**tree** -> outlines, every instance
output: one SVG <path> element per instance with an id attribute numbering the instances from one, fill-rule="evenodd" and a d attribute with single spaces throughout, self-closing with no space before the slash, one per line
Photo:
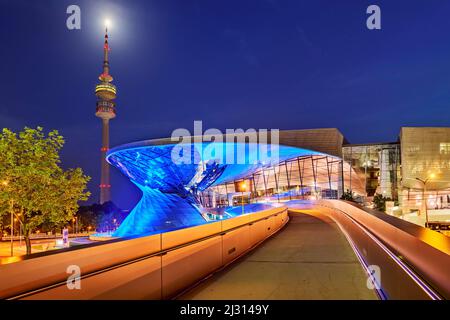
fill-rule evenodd
<path id="1" fill-rule="evenodd" d="M 385 197 L 381 194 L 376 193 L 373 199 L 373 201 L 375 209 L 380 211 L 385 212 L 386 210 L 386 201 L 392 201 L 392 199 L 388 197 Z"/>
<path id="2" fill-rule="evenodd" d="M 90 177 L 84 175 L 80 168 L 64 170 L 60 167 L 60 159 L 59 152 L 64 144 L 64 138 L 55 130 L 50 132 L 46 136 L 41 127 L 35 129 L 27 128 L 17 134 L 7 129 L 3 129 L 0 138 L 0 178 L 2 182 L 0 189 L 0 208 L 12 207 L 15 215 L 23 226 L 23 232 L 27 249 L 27 254 L 31 253 L 30 235 L 42 224 L 49 223 L 58 228 L 71 219 L 78 209 L 78 201 L 88 200 L 90 193 L 85 190 Z M 4 208 L 0 214 L 5 213 Z"/>
<path id="3" fill-rule="evenodd" d="M 347 189 L 347 191 L 343 193 L 343 194 L 340 199 L 343 200 L 345 200 L 355 202 L 354 195 L 352 191 Z"/>
<path id="4" fill-rule="evenodd" d="M 7 219 L 7 215 L 2 215 L 2 212 L 7 212 L 8 209 L 6 207 L 4 208 L 0 208 L 0 241 L 5 231 L 5 229 L 9 227 L 8 222 L 10 221 Z"/>

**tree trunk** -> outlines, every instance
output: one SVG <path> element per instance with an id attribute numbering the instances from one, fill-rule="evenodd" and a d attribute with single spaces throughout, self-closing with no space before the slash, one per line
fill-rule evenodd
<path id="1" fill-rule="evenodd" d="M 29 255 L 31 254 L 31 243 L 30 236 L 29 232 L 26 232 L 24 235 L 24 237 L 26 245 L 26 254 Z"/>

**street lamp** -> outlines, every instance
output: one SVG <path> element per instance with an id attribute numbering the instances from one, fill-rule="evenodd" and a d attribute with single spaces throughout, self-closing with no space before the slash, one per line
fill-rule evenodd
<path id="1" fill-rule="evenodd" d="M 18 218 L 20 224 L 19 225 L 19 246 L 21 249 L 22 245 L 22 228 L 23 224 L 21 220 Z M 19 218 L 21 215 L 22 214 L 18 214 Z"/>
<path id="2" fill-rule="evenodd" d="M 19 247 L 22 247 L 22 234 L 23 222 L 21 221 L 22 213 L 18 212 L 20 213 L 15 214 L 16 218 L 14 218 L 14 222 L 18 221 L 19 223 Z"/>
<path id="3" fill-rule="evenodd" d="M 427 204 L 427 200 L 425 199 L 426 187 L 427 183 L 431 180 L 435 178 L 435 175 L 436 174 L 432 173 L 428 176 L 428 178 L 424 180 L 416 177 L 416 180 L 420 181 L 423 185 L 422 192 L 422 201 L 424 202 L 425 214 L 426 224 L 425 222 L 425 227 L 427 227 L 428 223 L 428 217 Z"/>

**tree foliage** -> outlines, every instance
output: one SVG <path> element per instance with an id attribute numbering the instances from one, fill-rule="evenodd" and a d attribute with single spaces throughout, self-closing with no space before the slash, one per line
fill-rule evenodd
<path id="1" fill-rule="evenodd" d="M 342 195 L 340 199 L 343 200 L 355 202 L 354 195 L 354 193 L 350 190 L 347 189 Z"/>
<path id="2" fill-rule="evenodd" d="M 46 135 L 40 126 L 35 129 L 27 127 L 18 134 L 4 128 L 0 137 L 0 177 L 1 181 L 0 190 L 0 215 L 5 213 L 7 208 L 12 208 L 23 227 L 25 239 L 27 244 L 27 254 L 31 253 L 29 235 L 45 222 L 57 226 L 61 226 L 71 219 L 78 209 L 78 201 L 87 200 L 90 194 L 85 188 L 90 177 L 84 175 L 80 168 L 64 170 L 59 166 L 61 162 L 59 153 L 64 144 L 64 138 L 55 130 L 50 132 Z"/>
<path id="3" fill-rule="evenodd" d="M 392 199 L 388 197 L 385 197 L 381 194 L 377 194 L 379 193 L 375 194 L 373 199 L 374 207 L 377 210 L 384 212 L 386 211 L 386 201 L 392 201 Z"/>

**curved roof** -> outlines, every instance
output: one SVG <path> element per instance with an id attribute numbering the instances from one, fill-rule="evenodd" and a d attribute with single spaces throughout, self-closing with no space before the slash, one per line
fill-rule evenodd
<path id="1" fill-rule="evenodd" d="M 318 129 L 279 130 L 279 138 L 277 142 L 282 145 L 301 148 L 310 150 L 338 157 L 342 157 L 342 148 L 343 144 L 348 144 L 348 142 L 337 128 L 322 128 Z M 130 143 L 114 148 L 113 150 L 149 145 L 161 145 L 172 144 L 178 142 L 169 137 L 170 138 L 162 138 L 139 141 Z M 237 128 L 234 133 L 224 134 L 222 136 L 222 141 L 229 141 L 235 139 L 239 142 L 241 138 L 245 138 L 247 133 L 240 133 Z M 193 142 L 207 140 L 216 136 L 205 135 L 201 136 L 193 136 L 187 137 Z M 271 144 L 271 137 L 270 130 L 268 130 L 267 143 Z"/>
<path id="2" fill-rule="evenodd" d="M 187 194 L 191 190 L 197 190 L 202 191 L 211 186 L 243 178 L 260 168 L 270 167 L 288 159 L 310 155 L 326 155 L 319 152 L 290 146 L 250 143 L 208 142 L 186 143 L 167 143 L 170 138 L 144 141 L 121 146 L 110 150 L 107 156 L 107 161 L 118 168 L 136 184 L 142 187 L 146 186 L 167 193 Z"/>

